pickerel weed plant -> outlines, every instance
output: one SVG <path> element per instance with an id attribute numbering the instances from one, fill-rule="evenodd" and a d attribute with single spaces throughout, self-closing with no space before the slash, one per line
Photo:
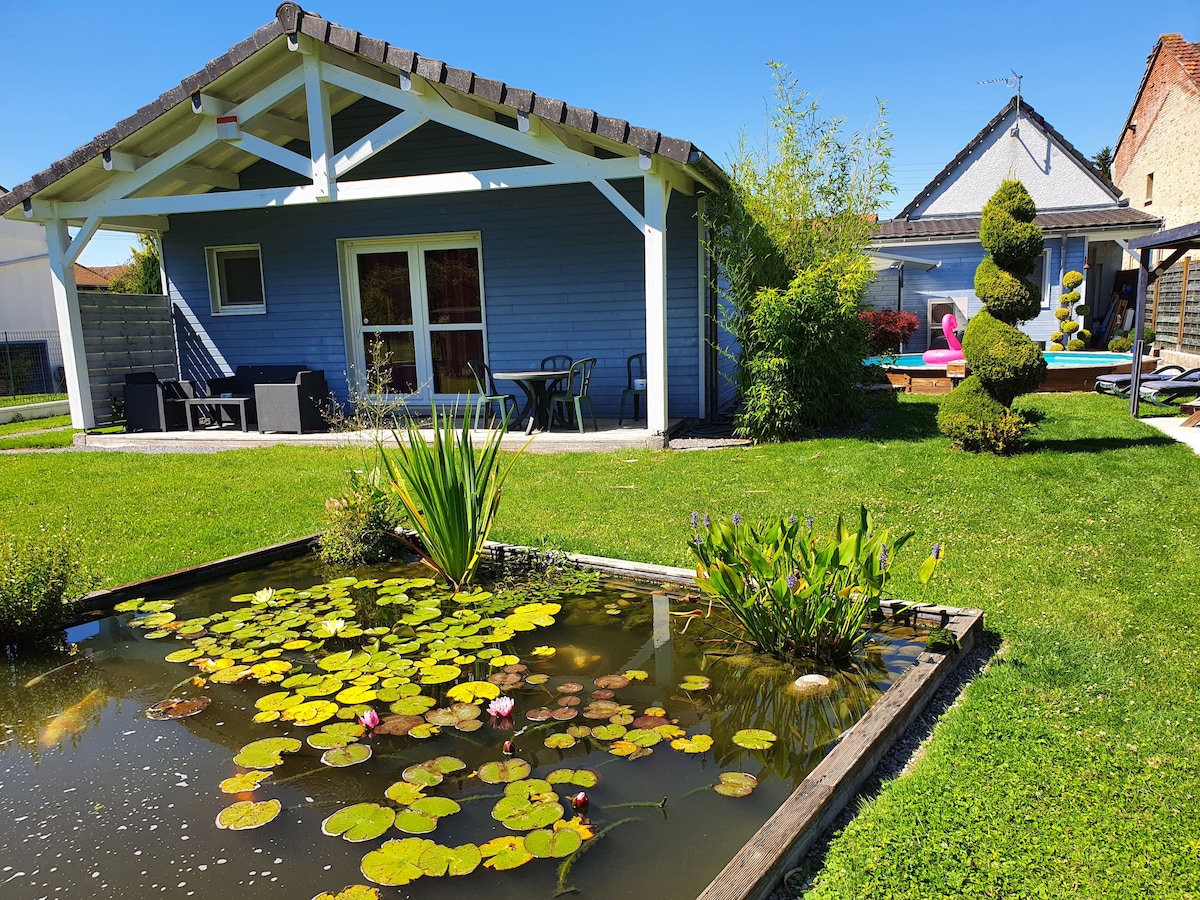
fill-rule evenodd
<path id="1" fill-rule="evenodd" d="M 759 527 L 743 522 L 737 513 L 728 521 L 715 521 L 693 514 L 694 535 L 691 548 L 698 560 L 696 582 L 701 591 L 717 599 L 745 630 L 747 641 L 762 651 L 781 658 L 802 657 L 829 663 L 847 660 L 883 623 L 883 619 L 867 622 L 878 611 L 898 553 L 912 537 L 912 532 L 894 535 L 886 528 L 876 529 L 866 507 L 860 507 L 858 528 L 850 528 L 840 516 L 831 538 L 821 538 L 814 532 L 812 516 L 803 524 L 794 516 Z M 941 545 L 936 545 L 917 575 L 922 584 L 927 585 L 942 557 Z"/>
<path id="2" fill-rule="evenodd" d="M 474 449 L 468 417 L 464 415 L 461 430 L 456 434 L 454 427 L 454 412 L 441 412 L 434 406 L 432 413 L 433 445 L 427 445 L 418 425 L 408 420 L 405 438 L 394 432 L 398 448 L 394 454 L 382 453 L 393 489 L 403 505 L 420 542 L 411 542 L 401 536 L 422 558 L 424 562 L 457 590 L 472 582 L 500 503 L 503 484 L 513 463 L 501 472 L 499 452 L 504 426 L 489 429 L 479 452 Z"/>

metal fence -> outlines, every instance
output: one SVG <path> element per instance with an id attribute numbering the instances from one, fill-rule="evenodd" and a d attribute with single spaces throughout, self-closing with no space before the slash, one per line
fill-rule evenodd
<path id="1" fill-rule="evenodd" d="M 67 391 L 60 341 L 57 332 L 25 332 L 1 331 L 0 336 L 0 397 L 12 397 L 30 395 L 49 395 L 65 397 Z"/>

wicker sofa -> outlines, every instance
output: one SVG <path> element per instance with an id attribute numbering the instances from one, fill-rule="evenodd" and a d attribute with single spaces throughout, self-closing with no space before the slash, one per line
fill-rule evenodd
<path id="1" fill-rule="evenodd" d="M 243 365 L 236 368 L 234 375 L 207 380 L 208 397 L 228 396 L 246 398 L 245 408 L 248 422 L 256 424 L 258 430 L 297 433 L 328 430 L 321 407 L 328 399 L 328 388 L 322 370 L 310 370 L 305 364 L 293 365 Z"/>

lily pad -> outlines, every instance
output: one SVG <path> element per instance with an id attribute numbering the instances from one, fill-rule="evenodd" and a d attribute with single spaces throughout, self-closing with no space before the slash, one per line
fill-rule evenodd
<path id="1" fill-rule="evenodd" d="M 270 771 L 254 770 L 230 777 L 221 781 L 219 786 L 221 791 L 228 794 L 237 794 L 251 792 L 257 789 L 262 781 L 270 777 Z"/>
<path id="2" fill-rule="evenodd" d="M 115 612 L 129 612 L 138 611 L 146 602 L 144 598 L 137 598 L 116 604 L 113 608 Z"/>
<path id="3" fill-rule="evenodd" d="M 616 691 L 626 687 L 630 684 L 630 680 L 626 677 L 622 675 L 611 674 L 597 678 L 594 682 L 597 687 L 603 689 Z"/>
<path id="4" fill-rule="evenodd" d="M 376 735 L 390 735 L 405 736 L 415 727 L 426 724 L 422 715 L 393 715 L 384 718 L 374 730 Z"/>
<path id="5" fill-rule="evenodd" d="M 395 810 L 372 803 L 359 803 L 337 811 L 322 822 L 322 832 L 328 836 L 340 836 L 348 842 L 360 842 L 374 839 L 385 833 L 393 824 L 395 817 Z"/>
<path id="6" fill-rule="evenodd" d="M 204 696 L 184 699 L 174 698 L 157 703 L 150 707 L 146 712 L 147 717 L 156 720 L 179 719 L 196 715 L 208 707 L 212 699 Z"/>
<path id="7" fill-rule="evenodd" d="M 426 834 L 434 831 L 437 827 L 438 817 L 428 815 L 412 809 L 405 809 L 396 814 L 394 824 L 397 829 L 408 834 Z"/>
<path id="8" fill-rule="evenodd" d="M 545 740 L 544 745 L 550 749 L 567 749 L 574 746 L 577 742 L 573 736 L 563 733 L 549 735 Z"/>
<path id="9" fill-rule="evenodd" d="M 445 874 L 452 876 L 460 876 L 470 874 L 479 866 L 482 858 L 480 848 L 473 844 L 466 844 L 453 848 L 434 848 L 449 851 L 445 856 L 439 854 L 438 865 L 440 865 L 441 858 L 445 858 L 446 862 Z M 431 868 L 431 855 L 433 851 L 429 850 L 420 857 L 420 865 L 427 874 L 436 874 Z M 437 874 L 443 874 L 440 870 Z"/>
<path id="10" fill-rule="evenodd" d="M 593 737 L 605 741 L 610 741 L 620 739 L 626 734 L 627 730 L 625 726 L 613 724 L 609 724 L 593 728 L 591 733 Z"/>
<path id="11" fill-rule="evenodd" d="M 648 679 L 649 673 L 643 670 L 628 670 L 622 674 L 627 678 L 631 680 L 643 681 Z"/>
<path id="12" fill-rule="evenodd" d="M 361 873 L 369 880 L 377 884 L 388 886 L 403 886 L 421 877 L 425 874 L 419 864 L 419 860 L 424 851 L 436 845 L 432 841 L 416 838 L 409 838 L 401 840 L 389 840 L 376 850 L 365 855 L 361 864 Z"/>
<path id="13" fill-rule="evenodd" d="M 448 699 L 465 703 L 473 703 L 483 700 L 494 699 L 500 695 L 500 690 L 497 685 L 489 682 L 470 681 L 450 688 L 447 692 Z"/>
<path id="14" fill-rule="evenodd" d="M 175 651 L 169 654 L 165 658 L 166 661 L 175 663 L 182 662 L 186 662 L 204 655 L 202 650 L 192 647 Z"/>
<path id="15" fill-rule="evenodd" d="M 744 773 L 721 773 L 718 783 L 714 785 L 714 790 L 721 795 L 731 797 L 745 797 L 752 793 L 757 785 L 757 780 L 754 776 Z"/>
<path id="16" fill-rule="evenodd" d="M 515 757 L 506 760 L 486 763 L 479 768 L 478 777 L 482 782 L 490 784 L 504 784 L 518 781 L 527 777 L 532 771 L 530 764 L 524 760 Z"/>
<path id="17" fill-rule="evenodd" d="M 564 810 L 561 804 L 557 802 L 557 796 L 552 792 L 547 794 L 521 795 L 507 795 L 499 800 L 493 808 L 492 817 L 503 823 L 505 827 L 515 831 L 526 831 L 546 827 L 563 818 Z"/>
<path id="18" fill-rule="evenodd" d="M 574 770 L 565 768 L 554 770 L 546 776 L 546 781 L 550 784 L 572 784 L 584 788 L 593 788 L 598 784 L 599 779 L 595 772 L 586 769 Z"/>
<path id="19" fill-rule="evenodd" d="M 389 786 L 385 793 L 386 797 L 405 807 L 426 796 L 420 785 L 405 781 L 398 781 Z"/>
<path id="20" fill-rule="evenodd" d="M 536 858 L 552 858 L 561 859 L 571 855 L 582 846 L 582 839 L 577 831 L 570 829 L 563 829 L 555 831 L 547 829 L 539 829 L 525 835 L 524 841 L 527 851 Z"/>
<path id="21" fill-rule="evenodd" d="M 705 752 L 713 746 L 713 738 L 707 734 L 698 734 L 691 737 L 682 737 L 672 740 L 671 745 L 672 748 L 690 754 L 700 754 Z"/>
<path id="22" fill-rule="evenodd" d="M 463 721 L 479 718 L 481 712 L 478 706 L 470 703 L 457 703 L 451 706 L 432 710 L 425 715 L 426 721 L 432 724 L 447 727 L 454 727 Z"/>
<path id="23" fill-rule="evenodd" d="M 280 691 L 271 693 L 259 698 L 255 703 L 256 708 L 265 711 L 281 711 L 288 708 L 299 705 L 305 701 L 304 696 L 288 691 Z"/>
<path id="24" fill-rule="evenodd" d="M 321 757 L 321 762 L 325 765 L 333 767 L 346 767 L 364 762 L 372 756 L 372 748 L 367 744 L 355 743 L 325 751 Z"/>
<path id="25" fill-rule="evenodd" d="M 481 857 L 485 859 L 484 866 L 499 871 L 514 869 L 530 861 L 535 857 L 526 849 L 523 839 L 517 836 L 501 836 L 487 842 L 479 847 Z"/>
<path id="26" fill-rule="evenodd" d="M 545 707 L 538 707 L 525 711 L 526 718 L 531 721 L 545 721 L 550 719 L 553 715 L 553 711 Z"/>
<path id="27" fill-rule="evenodd" d="M 441 756 L 408 767 L 403 771 L 402 776 L 405 781 L 424 787 L 431 787 L 441 783 L 446 775 L 466 768 L 465 763 L 455 757 Z"/>
<path id="28" fill-rule="evenodd" d="M 459 804 L 452 799 L 444 797 L 423 797 L 410 804 L 410 808 L 420 813 L 440 819 L 458 812 L 462 809 Z"/>
<path id="29" fill-rule="evenodd" d="M 361 885 L 352 885 L 344 888 L 336 894 L 324 892 L 313 897 L 312 900 L 381 900 L 378 890 L 372 887 Z"/>
<path id="30" fill-rule="evenodd" d="M 690 691 L 707 690 L 711 685 L 711 679 L 706 676 L 696 675 L 687 675 L 679 686 L 683 690 Z"/>
<path id="31" fill-rule="evenodd" d="M 557 686 L 558 693 L 567 694 L 572 694 L 581 692 L 584 686 L 582 684 L 575 682 L 567 682 Z"/>
<path id="32" fill-rule="evenodd" d="M 298 751 L 302 747 L 302 743 L 297 739 L 285 737 L 276 737 L 256 741 L 244 746 L 234 758 L 234 764 L 248 768 L 268 769 L 283 764 L 282 753 L 290 753 Z"/>
<path id="33" fill-rule="evenodd" d="M 434 698 L 418 694 L 400 699 L 390 705 L 391 712 L 397 715 L 422 715 L 430 709 L 436 706 L 436 702 Z"/>
<path id="34" fill-rule="evenodd" d="M 441 684 L 452 681 L 461 675 L 461 670 L 457 665 L 444 664 L 429 667 L 420 671 L 420 683 L 427 685 Z"/>
<path id="35" fill-rule="evenodd" d="M 291 707 L 281 712 L 281 718 L 287 721 L 292 721 L 301 726 L 314 726 L 328 720 L 336 715 L 338 711 L 338 704 L 325 700 L 314 700 Z"/>
<path id="36" fill-rule="evenodd" d="M 770 731 L 759 729 L 744 729 L 733 734 L 732 742 L 738 746 L 752 750 L 762 750 L 769 749 L 778 739 L 776 735 Z"/>
<path id="37" fill-rule="evenodd" d="M 273 820 L 280 814 L 282 806 L 279 800 L 273 799 L 264 802 L 241 801 L 223 809 L 216 818 L 217 828 L 237 831 L 254 829 L 266 824 Z"/>

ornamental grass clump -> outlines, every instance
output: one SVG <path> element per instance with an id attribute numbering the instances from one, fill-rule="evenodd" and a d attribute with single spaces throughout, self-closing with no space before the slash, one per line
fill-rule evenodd
<path id="1" fill-rule="evenodd" d="M 889 529 L 876 529 L 866 508 L 861 506 L 858 528 L 849 527 L 840 516 L 831 536 L 826 539 L 815 534 L 811 515 L 802 526 L 795 515 L 756 528 L 736 514 L 727 522 L 693 515 L 694 534 L 691 548 L 697 559 L 696 582 L 701 591 L 717 599 L 745 630 L 745 640 L 761 651 L 784 659 L 799 657 L 826 663 L 846 662 L 884 621 L 878 614 L 896 556 L 912 536 L 912 532 L 893 535 Z M 917 575 L 922 585 L 927 585 L 942 557 L 941 546 L 936 544 Z"/>
<path id="2" fill-rule="evenodd" d="M 41 538 L 20 543 L 10 537 L 0 538 L 0 648 L 54 634 L 70 624 L 79 614 L 79 599 L 94 586 L 96 580 L 85 572 L 71 540 L 65 531 L 49 532 L 43 528 Z"/>
<path id="3" fill-rule="evenodd" d="M 501 500 L 502 486 L 513 463 L 501 472 L 498 457 L 505 426 L 488 429 L 480 452 L 475 453 L 468 416 L 464 416 L 460 432 L 455 433 L 453 412 L 440 412 L 435 406 L 432 411 L 433 444 L 427 445 L 418 425 L 409 419 L 404 438 L 394 432 L 398 450 L 393 454 L 381 453 L 394 491 L 407 512 L 409 522 L 419 539 L 416 543 L 404 539 L 422 559 L 457 591 L 472 582 Z"/>

